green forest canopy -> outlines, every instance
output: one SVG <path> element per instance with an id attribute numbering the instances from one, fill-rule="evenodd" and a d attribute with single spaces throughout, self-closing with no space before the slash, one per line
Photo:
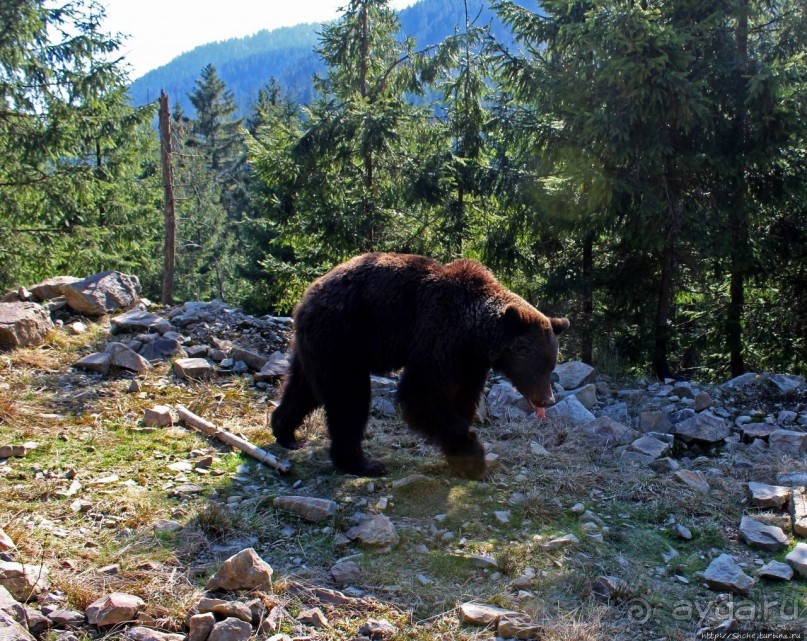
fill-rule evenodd
<path id="1" fill-rule="evenodd" d="M 473 13 L 437 46 L 400 36 L 398 16 L 384 0 L 350 0 L 341 19 L 323 27 L 315 52 L 324 71 L 311 80 L 317 93 L 303 106 L 270 76 L 242 120 L 231 90 L 211 64 L 204 64 L 187 96 L 194 113 L 174 108 L 174 171 L 178 218 L 177 299 L 220 297 L 256 313 L 288 313 L 308 282 L 342 260 L 362 251 L 418 252 L 447 261 L 464 255 L 486 262 L 503 281 L 548 313 L 569 315 L 573 329 L 564 344 L 565 357 L 578 356 L 609 372 L 644 371 L 718 378 L 750 368 L 805 372 L 807 360 L 807 165 L 805 161 L 807 18 L 801 1 L 759 2 L 750 0 L 542 1 L 539 13 L 506 0 L 492 6 L 516 40 L 502 43 Z M 154 106 L 131 107 L 117 39 L 103 32 L 103 9 L 89 0 L 69 0 L 58 6 L 35 0 L 11 0 L 0 7 L 0 283 L 10 289 L 58 274 L 84 275 L 109 267 L 138 274 L 151 297 L 158 298 L 162 259 L 162 185 Z"/>

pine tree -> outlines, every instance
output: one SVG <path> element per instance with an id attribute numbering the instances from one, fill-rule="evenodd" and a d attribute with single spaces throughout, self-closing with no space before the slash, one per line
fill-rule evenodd
<path id="1" fill-rule="evenodd" d="M 83 274 L 111 267 L 140 273 L 150 293 L 157 286 L 160 226 L 157 208 L 159 185 L 156 169 L 156 134 L 147 126 L 154 112 L 152 107 L 136 110 L 129 105 L 125 90 L 128 79 L 115 56 L 121 42 L 100 29 L 104 11 L 94 2 L 77 0 L 56 6 L 33 0 L 11 0 L 0 7 L 0 233 L 5 239 L 0 265 L 0 286 L 14 286 L 60 272 Z"/>

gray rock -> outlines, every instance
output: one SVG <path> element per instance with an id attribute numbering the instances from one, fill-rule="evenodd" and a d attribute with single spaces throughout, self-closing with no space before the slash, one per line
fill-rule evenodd
<path id="1" fill-rule="evenodd" d="M 103 353 L 94 353 L 84 357 L 74 363 L 73 367 L 100 374 L 105 375 L 109 372 L 111 366 L 112 356 L 104 351 Z"/>
<path id="2" fill-rule="evenodd" d="M 776 580 L 791 580 L 793 576 L 794 572 L 793 568 L 788 564 L 773 560 L 758 569 L 758 575 L 762 578 Z"/>
<path id="3" fill-rule="evenodd" d="M 604 600 L 611 600 L 619 597 L 620 594 L 624 595 L 628 592 L 629 586 L 627 582 L 619 577 L 603 575 L 597 577 L 592 583 L 591 592 L 597 597 Z"/>
<path id="4" fill-rule="evenodd" d="M 460 605 L 459 610 L 460 620 L 463 624 L 467 624 L 481 626 L 488 626 L 497 624 L 501 617 L 517 615 L 518 613 L 514 611 L 490 605 L 473 602 L 468 602 Z"/>
<path id="5" fill-rule="evenodd" d="M 187 641 L 206 641 L 216 622 L 215 616 L 211 612 L 207 612 L 191 616 L 188 621 L 189 631 Z"/>
<path id="6" fill-rule="evenodd" d="M 19 603 L 6 588 L 0 585 L 0 613 L 4 613 L 22 625 L 26 625 L 27 616 L 26 607 Z"/>
<path id="7" fill-rule="evenodd" d="M 799 542 L 785 557 L 785 561 L 803 578 L 807 578 L 807 543 Z"/>
<path id="8" fill-rule="evenodd" d="M 255 373 L 253 377 L 256 382 L 268 382 L 274 380 L 280 376 L 287 374 L 291 366 L 289 356 L 279 351 L 270 355 L 267 361 L 261 368 L 259 372 Z"/>
<path id="9" fill-rule="evenodd" d="M 627 403 L 623 402 L 619 402 L 608 406 L 607 406 L 600 410 L 599 415 L 607 417 L 618 423 L 628 424 L 630 419 L 628 411 Z"/>
<path id="10" fill-rule="evenodd" d="M 606 447 L 626 444 L 631 442 L 639 436 L 638 432 L 614 420 L 608 416 L 601 416 L 582 426 L 582 431 L 587 434 L 600 445 Z"/>
<path id="11" fill-rule="evenodd" d="M 152 361 L 169 360 L 176 356 L 185 357 L 186 353 L 182 346 L 181 341 L 175 338 L 170 338 L 162 336 L 146 344 L 139 350 L 139 354 L 148 361 Z"/>
<path id="12" fill-rule="evenodd" d="M 671 448 L 670 444 L 650 435 L 645 435 L 630 444 L 630 448 L 634 451 L 647 456 L 654 460 L 667 453 Z"/>
<path id="13" fill-rule="evenodd" d="M 39 301 L 46 301 L 66 295 L 65 294 L 65 288 L 69 285 L 82 280 L 72 276 L 57 276 L 40 282 L 28 288 L 32 296 Z"/>
<path id="14" fill-rule="evenodd" d="M 181 634 L 169 633 L 140 626 L 134 626 L 127 630 L 123 638 L 127 641 L 185 641 L 186 637 Z"/>
<path id="15" fill-rule="evenodd" d="M 337 563 L 330 568 L 330 573 L 334 581 L 340 585 L 354 585 L 359 583 L 362 578 L 362 570 L 354 561 L 346 561 Z"/>
<path id="16" fill-rule="evenodd" d="M 794 488 L 790 498 L 789 507 L 792 520 L 794 534 L 803 537 L 807 537 L 807 488 L 803 487 Z"/>
<path id="17" fill-rule="evenodd" d="M 155 332 L 164 333 L 173 329 L 173 327 L 170 322 L 160 316 L 147 311 L 137 309 L 133 309 L 112 318 L 110 322 L 113 332 Z"/>
<path id="18" fill-rule="evenodd" d="M 772 432 L 776 430 L 776 426 L 763 423 L 745 423 L 742 427 L 743 442 L 749 443 L 756 439 L 762 439 L 767 440 Z"/>
<path id="19" fill-rule="evenodd" d="M 540 544 L 541 548 L 548 550 L 562 549 L 571 545 L 579 544 L 580 542 L 579 538 L 572 533 L 571 533 L 558 537 L 546 542 Z"/>
<path id="20" fill-rule="evenodd" d="M 655 472 L 659 474 L 676 471 L 680 469 L 680 465 L 676 460 L 669 457 L 664 457 L 654 461 L 650 464 L 650 468 Z"/>
<path id="21" fill-rule="evenodd" d="M 279 496 L 274 499 L 273 504 L 277 508 L 292 512 L 304 519 L 308 521 L 315 522 L 330 519 L 337 513 L 338 505 L 333 501 L 326 499 L 302 496 Z"/>
<path id="22" fill-rule="evenodd" d="M 135 620 L 136 616 L 145 606 L 145 602 L 137 596 L 124 593 L 112 593 L 98 599 L 88 606 L 85 613 L 90 624 L 102 627 Z"/>
<path id="23" fill-rule="evenodd" d="M 683 470 L 679 470 L 674 473 L 674 478 L 694 490 L 701 493 L 708 493 L 710 489 L 706 476 L 701 472 L 697 471 Z"/>
<path id="24" fill-rule="evenodd" d="M 211 365 L 206 359 L 198 358 L 180 358 L 174 361 L 173 370 L 175 376 L 182 379 L 205 380 L 210 379 L 214 373 Z"/>
<path id="25" fill-rule="evenodd" d="M 689 408 L 685 408 L 668 414 L 668 418 L 670 422 L 674 425 L 689 419 L 695 416 L 696 414 L 694 410 Z"/>
<path id="26" fill-rule="evenodd" d="M 0 641 L 36 641 L 35 637 L 30 634 L 27 630 L 10 616 L 0 611 Z"/>
<path id="27" fill-rule="evenodd" d="M 386 639 L 392 636 L 397 632 L 397 628 L 385 619 L 375 620 L 377 619 L 369 619 L 359 628 L 358 633 L 374 640 L 381 640 Z"/>
<path id="28" fill-rule="evenodd" d="M 682 399 L 684 398 L 691 399 L 695 399 L 695 393 L 693 392 L 691 384 L 685 381 L 681 381 L 675 383 L 672 387 L 671 391 L 672 395 L 677 396 Z"/>
<path id="29" fill-rule="evenodd" d="M 243 361 L 251 370 L 260 371 L 269 360 L 269 357 L 254 351 L 249 350 L 235 345 L 230 355 L 233 361 Z"/>
<path id="30" fill-rule="evenodd" d="M 793 394 L 806 386 L 805 378 L 801 376 L 774 374 L 764 374 L 759 378 L 766 384 L 776 390 L 783 395 Z"/>
<path id="31" fill-rule="evenodd" d="M 521 614 L 504 616 L 499 620 L 496 633 L 498 637 L 510 639 L 539 639 L 544 633 L 543 627 L 533 622 L 527 617 Z"/>
<path id="32" fill-rule="evenodd" d="M 731 433 L 728 425 L 725 420 L 712 414 L 706 410 L 694 416 L 675 424 L 672 431 L 678 437 L 686 441 L 699 441 L 709 443 L 715 443 L 723 440 Z"/>
<path id="33" fill-rule="evenodd" d="M 777 422 L 780 424 L 788 424 L 795 423 L 798 418 L 798 414 L 796 412 L 788 410 L 781 410 L 777 415 Z"/>
<path id="34" fill-rule="evenodd" d="M 559 364 L 554 368 L 554 373 L 558 375 L 560 384 L 565 389 L 576 389 L 588 382 L 594 371 L 593 367 L 580 361 L 570 361 L 565 363 Z"/>
<path id="35" fill-rule="evenodd" d="M 560 400 L 569 396 L 575 396 L 586 409 L 591 410 L 597 402 L 596 387 L 594 384 L 588 384 L 576 389 L 566 391 L 561 394 L 557 394 L 556 397 Z"/>
<path id="36" fill-rule="evenodd" d="M 320 608 L 312 608 L 310 609 L 301 611 L 297 616 L 297 620 L 301 623 L 310 625 L 316 628 L 327 628 L 331 626 Z"/>
<path id="37" fill-rule="evenodd" d="M 73 610 L 58 609 L 49 613 L 47 617 L 56 627 L 63 628 L 74 628 L 82 626 L 85 621 L 85 617 L 84 613 Z"/>
<path id="38" fill-rule="evenodd" d="M 533 412 L 532 408 L 527 400 L 509 383 L 504 381 L 496 384 L 492 387 L 486 398 L 487 401 L 488 413 L 495 418 L 500 419 L 505 419 L 524 418 Z"/>
<path id="39" fill-rule="evenodd" d="M 713 560 L 704 573 L 704 578 L 709 588 L 713 590 L 722 591 L 728 590 L 743 595 L 747 595 L 750 591 L 755 582 L 754 579 L 744 573 L 733 557 L 727 554 L 722 554 Z"/>
<path id="40" fill-rule="evenodd" d="M 757 374 L 749 372 L 731 379 L 722 384 L 722 387 L 735 388 L 742 388 L 752 384 L 757 381 Z"/>
<path id="41" fill-rule="evenodd" d="M 110 363 L 111 367 L 116 367 L 128 370 L 137 373 L 148 371 L 151 367 L 148 361 L 127 346 L 122 343 L 117 342 L 113 342 L 108 344 L 105 351 L 110 355 Z"/>
<path id="42" fill-rule="evenodd" d="M 793 456 L 801 456 L 807 449 L 807 433 L 780 429 L 772 431 L 768 440 L 770 449 Z"/>
<path id="43" fill-rule="evenodd" d="M 640 414 L 639 426 L 641 431 L 645 433 L 650 432 L 669 433 L 672 427 L 672 425 L 666 413 L 661 411 L 645 411 Z"/>
<path id="44" fill-rule="evenodd" d="M 672 531 L 673 535 L 677 538 L 683 540 L 692 540 L 692 534 L 690 530 L 686 527 L 680 524 L 675 524 Z"/>
<path id="45" fill-rule="evenodd" d="M 226 591 L 249 590 L 258 590 L 271 592 L 272 586 L 271 581 L 273 570 L 251 547 L 239 552 L 226 560 L 215 574 L 205 585 L 205 590 L 211 591 L 220 590 Z"/>
<path id="46" fill-rule="evenodd" d="M 547 417 L 556 417 L 565 418 L 576 424 L 579 423 L 589 423 L 595 420 L 594 415 L 582 405 L 578 399 L 574 396 L 569 396 L 556 404 L 546 409 L 546 413 Z"/>
<path id="47" fill-rule="evenodd" d="M 170 407 L 162 405 L 158 405 L 144 411 L 143 423 L 145 426 L 162 427 L 170 426 L 173 421 Z"/>
<path id="48" fill-rule="evenodd" d="M 115 271 L 106 271 L 67 285 L 64 290 L 64 295 L 67 301 L 68 306 L 77 312 L 89 316 L 100 316 L 119 309 L 128 310 L 132 308 L 139 302 L 140 284 L 136 276 L 128 275 Z"/>
<path id="49" fill-rule="evenodd" d="M 238 601 L 224 601 L 213 606 L 211 610 L 213 614 L 226 618 L 235 618 L 248 623 L 252 623 L 252 610 L 245 604 Z"/>
<path id="50" fill-rule="evenodd" d="M 36 303 L 28 302 L 13 302 L 9 303 L 0 303 L 0 351 L 16 349 L 21 347 L 41 345 L 49 331 L 53 328 L 48 312 L 41 306 Z"/>
<path id="51" fill-rule="evenodd" d="M 791 487 L 777 486 L 754 482 L 748 482 L 748 488 L 751 494 L 751 503 L 753 506 L 767 508 L 780 508 L 788 502 L 792 493 Z"/>
<path id="52" fill-rule="evenodd" d="M 789 543 L 788 539 L 780 527 L 766 525 L 747 516 L 743 516 L 741 522 L 739 529 L 740 538 L 750 546 L 756 548 L 776 552 L 787 548 Z"/>
<path id="53" fill-rule="evenodd" d="M 13 598 L 21 602 L 29 601 L 47 592 L 49 571 L 45 565 L 33 565 L 4 561 L 0 561 L 0 586 L 6 588 Z"/>
<path id="54" fill-rule="evenodd" d="M 797 472 L 795 473 L 781 473 L 777 475 L 777 483 L 781 485 L 785 485 L 793 487 L 807 486 L 807 472 Z"/>
<path id="55" fill-rule="evenodd" d="M 358 541 L 363 547 L 372 548 L 385 548 L 394 547 L 399 544 L 400 540 L 394 525 L 390 519 L 385 515 L 377 514 L 363 517 L 359 525 L 349 529 L 346 533 L 348 539 Z"/>
<path id="56" fill-rule="evenodd" d="M 694 402 L 694 411 L 699 412 L 709 408 L 713 406 L 713 400 L 709 393 L 704 391 L 702 391 L 695 395 Z"/>

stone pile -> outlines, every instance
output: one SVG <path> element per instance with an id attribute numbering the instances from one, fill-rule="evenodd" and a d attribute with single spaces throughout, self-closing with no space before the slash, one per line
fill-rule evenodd
<path id="1" fill-rule="evenodd" d="M 85 636 L 104 635 L 113 631 L 129 641 L 246 641 L 253 637 L 276 641 L 288 641 L 291 637 L 279 632 L 282 626 L 292 625 L 298 638 L 308 629 L 329 629 L 331 626 L 323 607 L 347 607 L 353 614 L 364 609 L 371 613 L 375 606 L 370 602 L 325 588 L 308 588 L 287 580 L 280 589 L 272 583 L 273 569 L 252 549 L 247 547 L 224 561 L 205 586 L 206 594 L 189 609 L 186 619 L 186 633 L 170 633 L 154 628 L 155 621 L 148 613 L 148 603 L 136 595 L 118 592 L 103 594 L 81 611 L 59 606 L 60 599 L 49 593 L 47 568 L 0 562 L 0 638 L 6 641 L 33 641 L 53 635 L 67 639 L 66 634 Z M 359 627 L 357 639 L 389 639 L 399 631 L 386 619 L 367 618 Z M 279 591 L 288 590 L 307 604 L 295 617 L 275 595 Z M 356 565 L 346 561 L 331 571 L 344 582 L 359 580 L 361 573 Z"/>

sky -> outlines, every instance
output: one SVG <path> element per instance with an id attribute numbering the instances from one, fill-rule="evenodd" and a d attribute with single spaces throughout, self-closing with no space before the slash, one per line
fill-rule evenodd
<path id="1" fill-rule="evenodd" d="M 133 81 L 150 70 L 165 64 L 178 55 L 205 43 L 254 34 L 261 30 L 334 19 L 340 15 L 339 8 L 347 5 L 348 0 L 230 0 L 223 2 L 219 0 L 100 0 L 106 10 L 105 30 L 112 33 L 121 33 L 128 36 L 121 50 L 130 65 L 130 77 Z M 399 10 L 416 2 L 416 0 L 391 0 L 390 6 Z"/>

